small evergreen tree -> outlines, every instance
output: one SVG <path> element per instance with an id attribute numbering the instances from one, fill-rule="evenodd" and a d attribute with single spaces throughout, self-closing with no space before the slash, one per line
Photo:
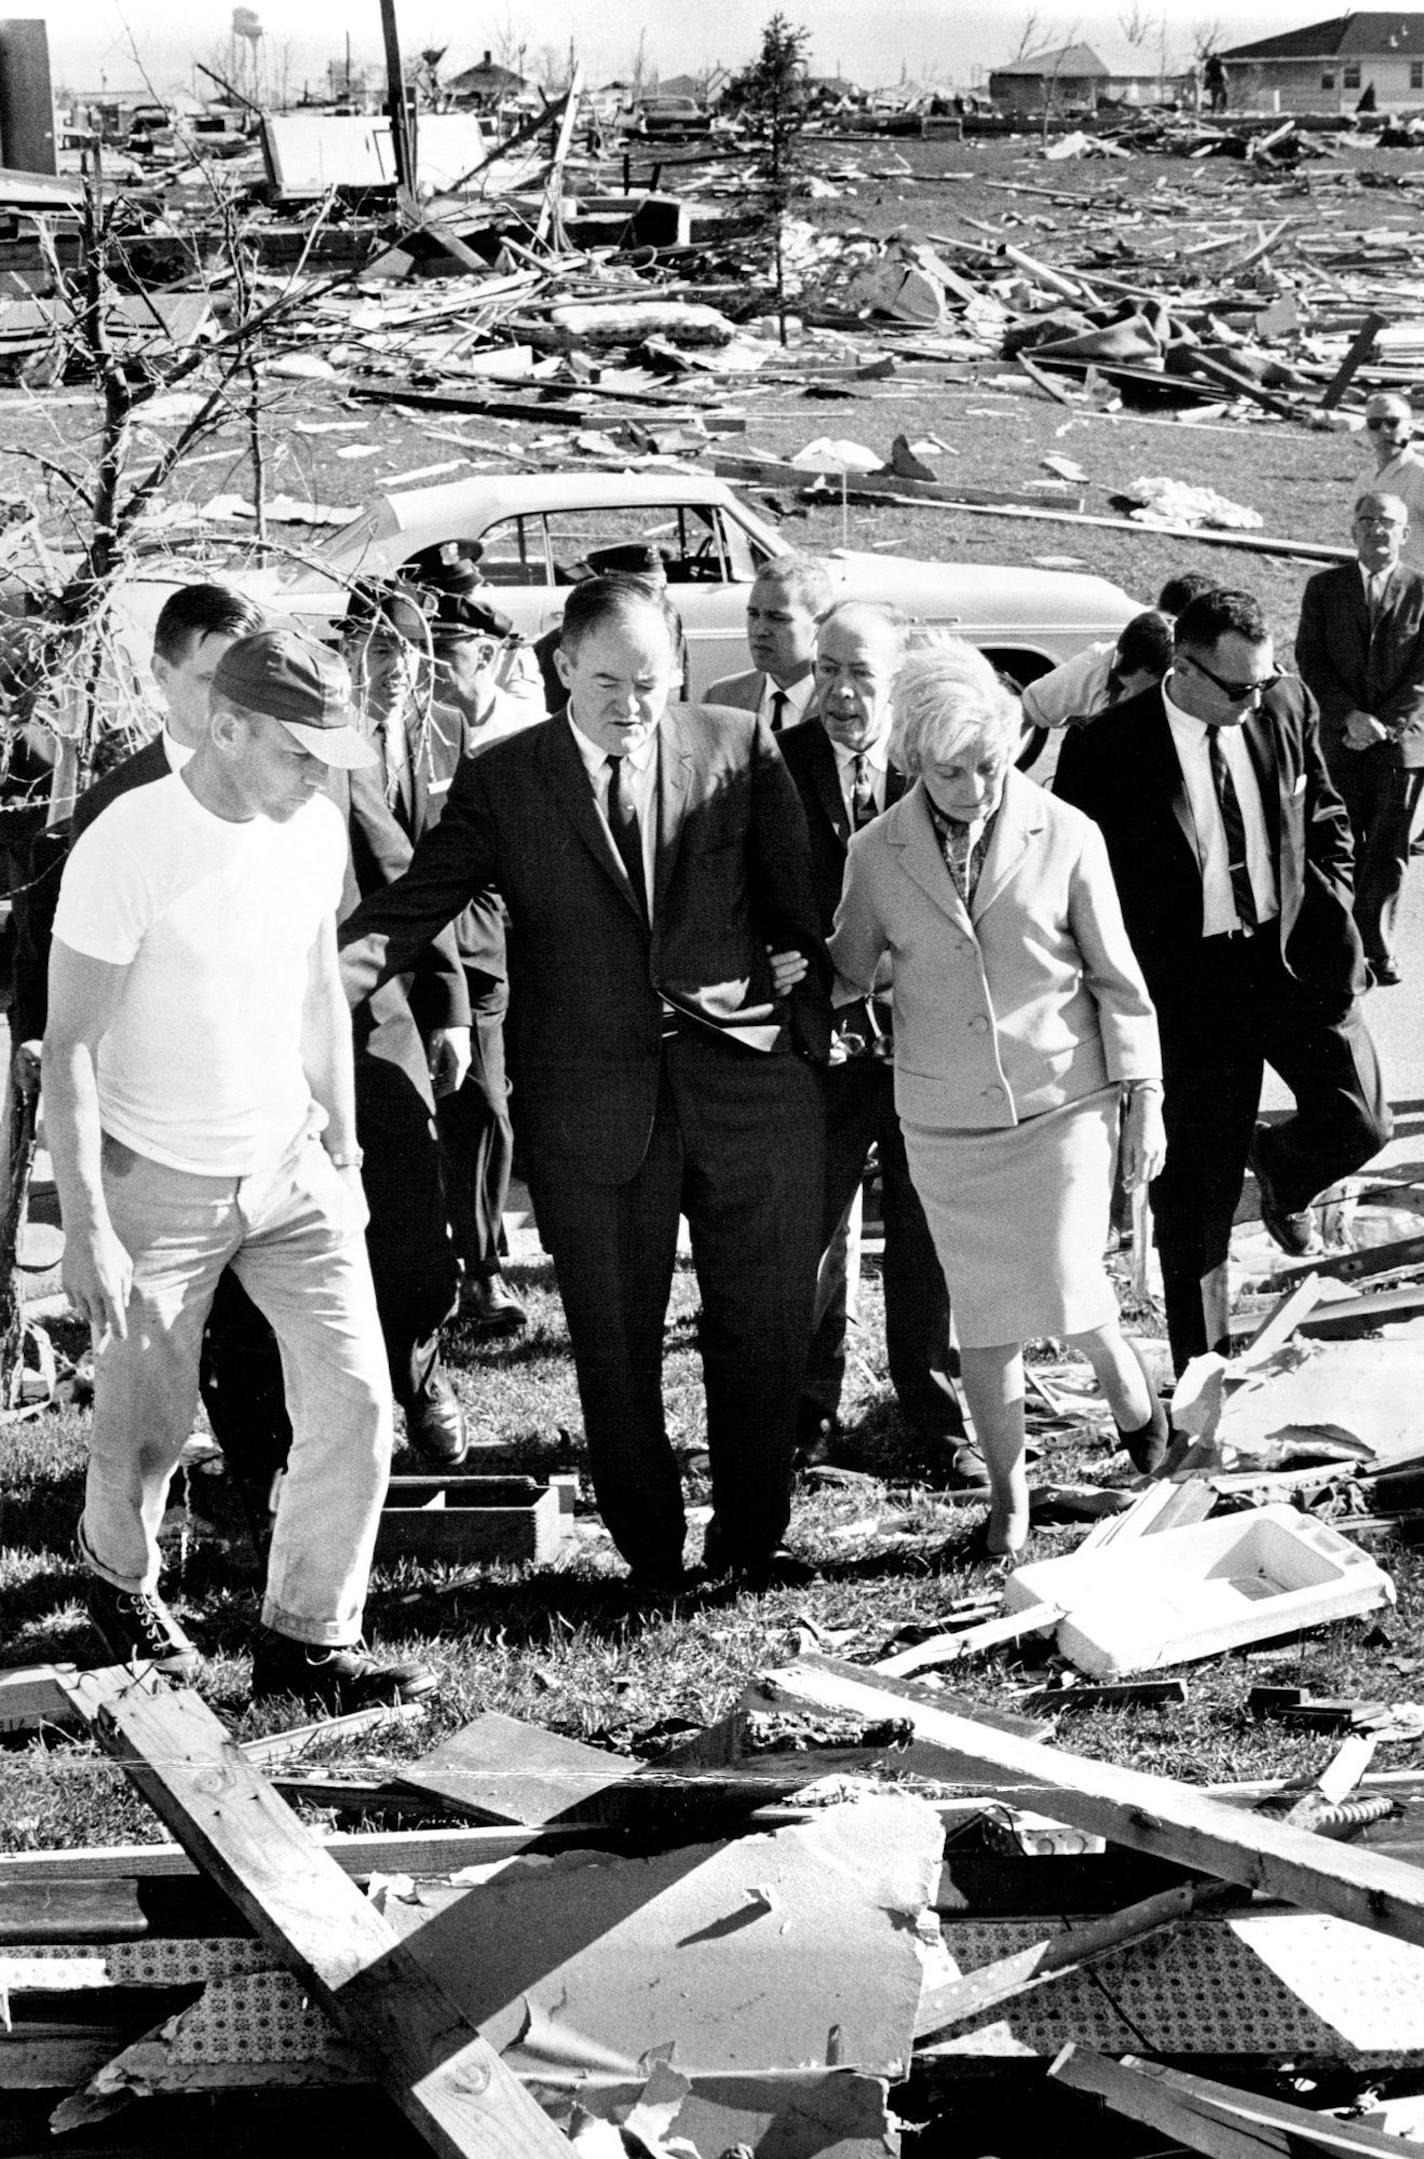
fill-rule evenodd
<path id="1" fill-rule="evenodd" d="M 786 344 L 786 314 L 784 228 L 798 173 L 800 140 L 806 116 L 805 74 L 810 34 L 804 27 L 794 27 L 778 10 L 764 26 L 760 55 L 731 86 L 729 100 L 739 105 L 749 126 L 763 202 L 781 344 Z"/>

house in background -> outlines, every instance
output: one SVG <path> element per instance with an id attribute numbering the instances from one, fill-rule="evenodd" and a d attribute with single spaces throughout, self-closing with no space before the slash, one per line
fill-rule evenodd
<path id="1" fill-rule="evenodd" d="M 1262 109 L 1286 112 L 1353 111 L 1367 91 L 1373 90 L 1375 106 L 1381 111 L 1424 105 L 1424 13 L 1366 11 L 1343 15 L 1222 51 L 1232 110 Z"/>
<path id="2" fill-rule="evenodd" d="M 491 52 L 486 50 L 481 61 L 448 79 L 445 88 L 459 104 L 472 106 L 477 110 L 493 110 L 505 97 L 517 97 L 529 84 L 531 79 L 494 61 Z"/>
<path id="3" fill-rule="evenodd" d="M 1149 49 L 1131 47 L 1105 61 L 1092 46 L 1076 43 L 1035 53 L 989 72 L 988 93 L 994 104 L 1014 113 L 1040 113 L 1044 110 L 1095 109 L 1099 102 L 1145 104 L 1180 94 L 1180 77 L 1159 72 L 1159 55 Z"/>

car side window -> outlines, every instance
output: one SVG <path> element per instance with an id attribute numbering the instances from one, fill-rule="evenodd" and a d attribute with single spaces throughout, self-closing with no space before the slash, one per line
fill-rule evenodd
<path id="1" fill-rule="evenodd" d="M 478 536 L 482 547 L 479 566 L 483 579 L 493 586 L 544 586 L 551 582 L 545 522 L 541 516 L 528 517 L 512 517 L 497 521 Z"/>

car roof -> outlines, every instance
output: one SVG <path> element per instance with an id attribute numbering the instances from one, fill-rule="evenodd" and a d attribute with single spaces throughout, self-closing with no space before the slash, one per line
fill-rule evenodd
<path id="1" fill-rule="evenodd" d="M 544 474 L 490 474 L 437 487 L 391 492 L 375 497 L 366 511 L 340 530 L 320 552 L 326 562 L 341 563 L 364 554 L 374 544 L 406 534 L 456 531 L 477 516 L 482 527 L 504 517 L 554 511 L 708 503 L 739 509 L 735 495 L 720 478 L 689 472 L 618 474 L 603 471 L 585 474 L 563 471 Z M 742 512 L 761 531 L 760 521 Z"/>

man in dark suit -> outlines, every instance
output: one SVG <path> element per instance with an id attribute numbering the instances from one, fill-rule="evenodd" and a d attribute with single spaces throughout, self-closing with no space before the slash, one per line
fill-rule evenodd
<path id="1" fill-rule="evenodd" d="M 1393 950 L 1394 917 L 1424 805 L 1424 576 L 1400 560 L 1409 531 L 1408 507 L 1398 496 L 1376 492 L 1357 499 L 1351 529 L 1358 560 L 1319 572 L 1306 585 L 1295 649 L 1299 672 L 1319 705 L 1321 742 L 1328 771 L 1348 811 L 1355 847 L 1354 912 L 1374 986 L 1390 986 L 1401 980 Z"/>
<path id="2" fill-rule="evenodd" d="M 1358 1168 L 1388 1139 L 1391 1127 L 1376 1055 L 1357 1003 L 1365 968 L 1353 916 L 1349 822 L 1324 766 L 1308 691 L 1275 669 L 1271 639 L 1258 602 L 1245 592 L 1214 589 L 1188 605 L 1177 620 L 1174 664 L 1161 685 L 1109 711 L 1081 733 L 1073 772 L 1057 790 L 1098 821 L 1106 839 L 1128 931 L 1158 1011 L 1164 1063 L 1167 1163 L 1151 1191 L 1174 1364 L 1226 1342 L 1228 1239 L 1248 1159 L 1257 1178 L 1263 1223 L 1282 1247 L 1298 1257 L 1319 1246 L 1309 1204 L 1323 1187 Z M 1266 1062 L 1296 1095 L 1296 1114 L 1276 1126 L 1255 1126 Z"/>
<path id="3" fill-rule="evenodd" d="M 670 1590 L 683 1581 L 684 1512 L 678 1467 L 667 1438 L 661 1390 L 662 1336 L 681 1212 L 688 1218 L 702 1303 L 701 1332 L 714 1508 L 703 1556 L 708 1568 L 760 1585 L 796 1571 L 780 1544 L 789 1516 L 795 1425 L 814 1291 L 824 1153 L 817 1062 L 829 1049 L 828 967 L 813 894 L 804 813 L 768 730 L 748 716 L 674 703 L 681 624 L 666 599 L 635 578 L 591 579 L 569 593 L 557 665 L 570 696 L 566 715 L 508 737 L 459 767 L 440 824 L 421 839 L 408 876 L 347 924 L 345 966 L 353 999 L 402 966 L 471 900 L 498 892 L 508 912 L 508 971 L 515 999 L 512 1055 L 539 1229 L 555 1263 L 576 1362 L 593 1483 L 603 1519 L 641 1589 Z M 768 949 L 809 955 L 809 978 L 780 1000 Z"/>
<path id="4" fill-rule="evenodd" d="M 799 1452 L 803 1464 L 825 1459 L 835 1432 L 845 1369 L 847 1217 L 872 1147 L 878 1152 L 882 1186 L 886 1346 L 891 1377 L 906 1425 L 928 1451 L 966 1435 L 951 1368 L 948 1293 L 920 1202 L 911 1181 L 894 1096 L 891 1005 L 888 994 L 839 1009 L 827 1084 L 827 1164 L 816 1319 L 800 1414 Z M 887 609 L 848 601 L 832 608 L 818 628 L 815 668 L 816 696 L 806 724 L 787 730 L 779 744 L 806 811 L 821 928 L 829 936 L 839 904 L 850 837 L 904 793 L 906 782 L 886 761 L 894 680 L 904 652 L 904 630 Z"/>
<path id="5" fill-rule="evenodd" d="M 832 604 L 835 589 L 825 564 L 812 556 L 790 554 L 770 558 L 757 572 L 747 600 L 747 641 L 752 664 L 750 670 L 714 681 L 707 693 L 707 702 L 753 712 L 766 719 L 776 735 L 790 731 L 807 719 L 815 697 L 814 667 L 818 624 Z"/>

